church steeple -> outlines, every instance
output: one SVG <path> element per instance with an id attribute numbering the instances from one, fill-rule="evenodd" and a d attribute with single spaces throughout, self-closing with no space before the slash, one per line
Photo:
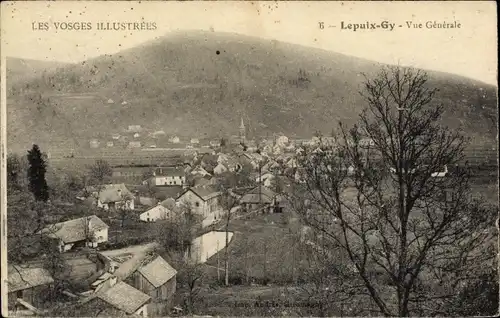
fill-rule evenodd
<path id="1" fill-rule="evenodd" d="M 243 118 L 241 116 L 241 121 L 239 129 L 240 135 L 240 139 L 243 141 L 247 140 L 246 139 L 246 128 L 244 124 Z"/>

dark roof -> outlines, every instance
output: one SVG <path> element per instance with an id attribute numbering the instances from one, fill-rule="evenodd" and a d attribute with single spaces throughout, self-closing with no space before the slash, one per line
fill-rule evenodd
<path id="1" fill-rule="evenodd" d="M 42 232 L 46 234 L 50 237 L 57 238 L 61 239 L 64 243 L 71 243 L 85 240 L 88 234 L 94 231 L 98 231 L 110 227 L 102 221 L 99 217 L 93 215 L 89 217 L 84 217 L 50 225 L 43 229 Z M 86 226 L 90 227 L 86 230 Z"/>
<path id="2" fill-rule="evenodd" d="M 159 167 L 155 169 L 156 176 L 183 176 L 185 175 L 184 168 L 182 167 Z"/>
<path id="3" fill-rule="evenodd" d="M 270 198 L 274 198 L 276 195 L 276 193 L 267 187 L 263 186 L 258 186 L 254 188 L 251 190 L 247 192 L 250 194 L 257 194 L 261 193 L 261 194 L 266 196 Z"/>
<path id="4" fill-rule="evenodd" d="M 266 195 L 262 194 L 261 197 L 259 194 L 255 194 L 249 193 L 244 195 L 243 195 L 241 199 L 238 201 L 241 203 L 272 203 L 272 199 L 270 198 Z"/>
<path id="5" fill-rule="evenodd" d="M 99 195 L 99 199 L 102 203 L 117 202 L 132 198 L 133 194 L 128 190 L 124 183 L 119 184 L 110 184 L 102 185 L 100 191 L 98 191 Z"/>
<path id="6" fill-rule="evenodd" d="M 204 154 L 202 158 L 202 161 L 206 164 L 212 165 L 216 166 L 217 164 L 218 156 L 216 155 L 208 154 Z"/>
<path id="7" fill-rule="evenodd" d="M 139 272 L 156 288 L 163 285 L 177 274 L 177 271 L 160 256 L 158 256 L 152 261 L 146 265 L 139 268 Z"/>
<path id="8" fill-rule="evenodd" d="M 232 192 L 237 195 L 243 195 L 247 193 L 254 188 L 252 187 L 244 187 L 240 188 L 235 188 L 231 189 Z"/>
<path id="9" fill-rule="evenodd" d="M 212 186 L 213 185 L 209 185 L 207 186 L 193 187 L 186 190 L 183 194 L 189 191 L 191 191 L 201 198 L 202 200 L 206 201 L 221 194 L 216 187 Z"/>
<path id="10" fill-rule="evenodd" d="M 103 293 L 98 296 L 101 299 L 115 307 L 126 312 L 126 313 L 131 314 L 138 310 L 144 304 L 152 298 L 139 290 L 138 290 L 122 281 L 118 283 Z"/>
<path id="11" fill-rule="evenodd" d="M 180 194 L 181 194 L 183 190 L 182 186 L 166 186 L 162 187 L 156 187 L 155 190 L 155 198 L 161 198 L 166 199 L 170 198 L 177 199 Z"/>
<path id="12" fill-rule="evenodd" d="M 30 288 L 38 286 L 50 284 L 54 282 L 54 280 L 50 274 L 46 269 L 42 268 L 25 268 L 15 265 L 11 266 L 8 266 L 8 293 L 13 292 Z"/>

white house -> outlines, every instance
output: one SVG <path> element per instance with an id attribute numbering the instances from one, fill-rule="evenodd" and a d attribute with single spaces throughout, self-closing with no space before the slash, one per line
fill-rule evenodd
<path id="1" fill-rule="evenodd" d="M 140 134 L 138 133 L 134 133 L 133 137 L 135 138 L 139 138 L 140 136 Z"/>
<path id="2" fill-rule="evenodd" d="M 59 240 L 59 251 L 64 252 L 70 250 L 76 243 L 82 243 L 95 248 L 99 244 L 108 241 L 108 230 L 109 226 L 96 216 L 92 214 L 92 216 L 75 219 L 50 225 L 43 229 L 41 232 L 49 237 L 54 238 Z"/>
<path id="3" fill-rule="evenodd" d="M 114 143 L 110 141 L 109 142 L 108 141 L 106 145 L 108 146 L 106 147 L 113 147 L 114 145 Z"/>
<path id="4" fill-rule="evenodd" d="M 219 175 L 225 172 L 229 171 L 229 170 L 224 164 L 220 163 L 218 163 L 216 167 L 213 170 L 214 174 Z"/>
<path id="5" fill-rule="evenodd" d="M 289 141 L 288 137 L 287 137 L 283 135 L 281 136 L 279 136 L 276 140 L 276 145 L 280 146 L 281 147 L 285 147 L 289 142 Z"/>
<path id="6" fill-rule="evenodd" d="M 184 168 L 180 167 L 159 167 L 155 169 L 153 177 L 151 177 L 151 184 L 155 186 L 181 186 L 186 183 L 186 179 L 185 175 Z"/>
<path id="7" fill-rule="evenodd" d="M 121 136 L 120 134 L 112 134 L 112 139 L 117 140 L 119 140 Z"/>
<path id="8" fill-rule="evenodd" d="M 199 144 L 200 143 L 199 139 L 195 138 L 192 138 L 190 141 L 191 144 Z"/>
<path id="9" fill-rule="evenodd" d="M 130 141 L 128 145 L 129 148 L 140 148 L 141 146 L 141 142 L 139 141 Z"/>
<path id="10" fill-rule="evenodd" d="M 128 131 L 131 132 L 138 132 L 142 131 L 142 129 L 141 125 L 129 125 L 128 127 Z"/>
<path id="11" fill-rule="evenodd" d="M 220 141 L 221 140 L 211 140 L 210 142 L 210 146 L 213 147 L 219 147 L 221 146 Z"/>
<path id="12" fill-rule="evenodd" d="M 220 204 L 221 191 L 220 193 L 212 184 L 207 186 L 190 188 L 180 195 L 177 202 L 191 207 L 195 213 L 202 216 L 205 220 L 214 221 L 220 218 L 223 212 L 223 208 Z"/>
<path id="13" fill-rule="evenodd" d="M 205 169 L 200 166 L 195 166 L 190 172 L 190 174 L 195 175 L 199 175 L 204 176 L 208 175 L 211 176 L 211 174 L 205 170 Z"/>
<path id="14" fill-rule="evenodd" d="M 366 148 L 375 146 L 373 139 L 369 138 L 363 138 L 359 141 L 359 145 Z"/>
<path id="15" fill-rule="evenodd" d="M 172 143 L 176 143 L 176 144 L 180 142 L 180 138 L 176 136 L 173 136 L 169 138 L 169 142 Z"/>
<path id="16" fill-rule="evenodd" d="M 275 179 L 275 177 L 272 173 L 268 172 L 266 172 L 259 177 L 258 175 L 255 182 L 261 182 L 261 179 L 263 184 L 263 185 L 267 187 L 271 187 L 274 179 Z"/>
<path id="17" fill-rule="evenodd" d="M 158 203 L 158 205 L 140 214 L 140 220 L 146 222 L 154 222 L 160 219 L 169 219 L 171 216 L 171 211 L 160 203 Z"/>
<path id="18" fill-rule="evenodd" d="M 100 142 L 96 139 L 91 139 L 89 143 L 91 148 L 98 148 L 100 144 Z"/>

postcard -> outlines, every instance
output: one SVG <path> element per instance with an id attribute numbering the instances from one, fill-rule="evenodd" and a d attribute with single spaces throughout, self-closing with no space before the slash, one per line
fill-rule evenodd
<path id="1" fill-rule="evenodd" d="M 7 1 L 1 3 L 1 154 L 2 314 L 6 316 L 136 316 L 493 316 L 498 313 L 498 139 L 497 30 L 496 3 L 491 1 L 374 2 L 344 1 Z"/>

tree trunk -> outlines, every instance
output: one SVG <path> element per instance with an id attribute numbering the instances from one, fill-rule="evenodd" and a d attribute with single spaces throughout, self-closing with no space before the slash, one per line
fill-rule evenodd
<path id="1" fill-rule="evenodd" d="M 226 231 L 225 244 L 226 242 L 225 249 L 225 285 L 228 286 L 229 284 L 229 254 L 228 250 L 229 246 L 228 247 L 229 242 L 228 227 L 229 219 L 229 215 L 228 217 L 228 221 L 226 225 Z"/>

